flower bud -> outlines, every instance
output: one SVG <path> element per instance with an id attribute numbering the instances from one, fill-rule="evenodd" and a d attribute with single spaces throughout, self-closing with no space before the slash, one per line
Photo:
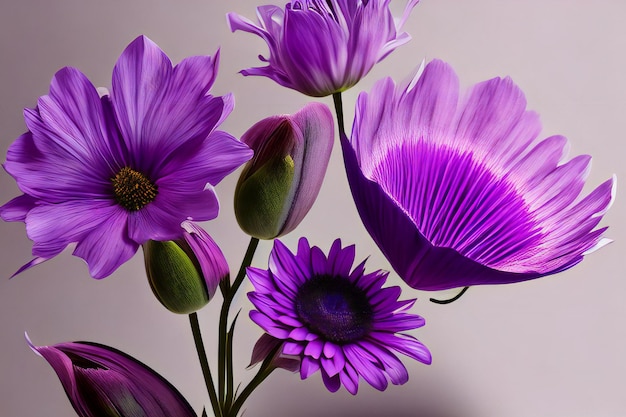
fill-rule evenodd
<path id="1" fill-rule="evenodd" d="M 243 231 L 252 236 L 262 239 L 270 239 L 284 235 L 295 229 L 311 208 L 320 190 L 329 160 L 334 138 L 334 126 L 331 113 L 325 105 L 318 103 L 310 103 L 294 115 L 284 115 L 268 117 L 255 124 L 242 136 L 241 141 L 248 145 L 255 153 L 252 159 L 246 164 L 236 187 L 234 206 L 237 220 Z"/>
<path id="2" fill-rule="evenodd" d="M 148 241 L 143 246 L 146 271 L 151 288 L 154 294 L 164 307 L 175 313 L 188 314 L 198 310 L 206 305 L 215 293 L 221 280 L 229 276 L 229 270 L 227 262 L 221 250 L 205 230 L 189 221 L 185 221 L 182 225 L 184 232 L 184 238 L 176 241 Z"/>
<path id="3" fill-rule="evenodd" d="M 56 373 L 76 413 L 81 417 L 91 417 L 95 416 L 112 417 L 148 416 L 153 417 L 195 417 L 196 413 L 178 390 L 160 375 L 139 361 L 122 352 L 110 347 L 88 342 L 71 342 L 48 346 L 34 346 L 29 340 L 28 342 L 32 350 L 47 360 Z"/>

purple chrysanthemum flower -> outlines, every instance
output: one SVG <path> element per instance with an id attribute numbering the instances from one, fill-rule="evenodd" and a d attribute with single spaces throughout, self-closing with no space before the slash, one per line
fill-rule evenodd
<path id="1" fill-rule="evenodd" d="M 579 198 L 589 171 L 591 156 L 581 155 L 564 162 L 568 141 L 564 136 L 553 136 L 537 142 L 541 127 L 538 114 L 526 110 L 525 94 L 508 78 L 497 78 L 475 85 L 464 99 L 459 100 L 458 79 L 452 68 L 438 60 L 427 65 L 422 74 L 399 88 L 388 78 L 378 82 L 370 94 L 363 93 L 359 96 L 351 141 L 342 138 L 346 170 L 356 204 L 365 226 L 399 275 L 412 287 L 425 290 L 438 290 L 469 285 L 510 283 L 536 278 L 565 270 L 580 262 L 584 255 L 610 242 L 602 236 L 606 228 L 594 229 L 610 206 L 615 193 L 615 178 L 609 179 L 584 198 Z"/>
<path id="2" fill-rule="evenodd" d="M 264 67 L 251 68 L 241 71 L 243 75 L 258 75 L 270 78 L 279 84 L 311 96 L 324 96 L 349 89 L 368 73 L 375 64 L 383 59 L 396 48 L 410 40 L 410 35 L 400 31 L 410 12 L 420 0 L 409 0 L 401 19 L 395 22 L 389 9 L 390 0 L 294 0 L 287 3 L 284 10 L 277 6 L 269 5 L 257 7 L 258 26 L 249 20 L 234 13 L 229 13 L 227 17 L 232 31 L 242 30 L 259 36 L 268 44 L 270 54 L 268 58 L 259 56 L 260 60 L 269 63 Z"/>
<path id="3" fill-rule="evenodd" d="M 401 291 L 399 287 L 382 288 L 389 273 L 381 271 L 365 274 L 365 260 L 351 271 L 355 256 L 354 245 L 342 248 L 340 239 L 335 240 L 327 258 L 319 247 L 310 247 L 306 238 L 300 238 L 297 254 L 293 254 L 277 239 L 269 259 L 269 269 L 248 268 L 248 275 L 256 290 L 247 295 L 257 309 L 250 312 L 251 319 L 276 340 L 282 341 L 282 354 L 300 358 L 299 372 L 303 380 L 319 369 L 326 387 L 333 393 L 343 384 L 350 393 L 357 394 L 359 376 L 377 389 L 384 390 L 388 384 L 387 377 L 394 384 L 404 384 L 408 379 L 407 370 L 393 352 L 399 352 L 426 364 L 431 364 L 431 355 L 427 348 L 415 338 L 400 332 L 424 326 L 424 318 L 406 312 L 416 300 L 397 301 Z M 272 345 L 265 335 L 263 343 Z M 255 350 L 268 350 L 258 346 Z"/>
<path id="4" fill-rule="evenodd" d="M 9 149 L 4 167 L 24 194 L 1 207 L 0 214 L 5 221 L 24 221 L 30 239 L 34 241 L 33 254 L 37 257 L 18 272 L 59 254 L 68 244 L 77 243 L 73 254 L 87 260 L 92 277 L 104 278 L 135 254 L 139 245 L 149 240 L 174 240 L 182 237 L 181 223 L 188 218 L 198 221 L 213 219 L 218 215 L 218 202 L 212 187 L 252 156 L 252 150 L 227 133 L 215 130 L 233 108 L 233 96 L 214 97 L 208 93 L 217 73 L 219 55 L 190 57 L 173 67 L 167 56 L 148 38 L 140 36 L 125 49 L 114 68 L 111 93 L 100 97 L 96 89 L 79 70 L 67 67 L 57 72 L 52 81 L 49 95 L 40 97 L 36 109 L 25 109 L 24 116 L 29 131 L 17 139 Z"/>

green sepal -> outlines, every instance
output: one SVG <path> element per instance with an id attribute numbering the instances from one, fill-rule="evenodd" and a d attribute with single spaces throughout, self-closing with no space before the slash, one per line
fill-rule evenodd
<path id="1" fill-rule="evenodd" d="M 189 314 L 198 310 L 206 305 L 209 301 L 208 294 L 204 277 L 188 254 L 175 241 L 154 241 L 150 240 L 143 245 L 145 265 L 149 283 L 154 294 L 164 307 L 172 312 L 180 314 Z"/>
<path id="2" fill-rule="evenodd" d="M 235 191 L 234 209 L 237 220 L 242 230 L 251 236 L 261 239 L 272 239 L 279 235 L 286 217 L 285 210 L 289 210 L 291 203 L 288 199 L 293 185 L 295 166 L 292 156 L 288 155 L 282 158 L 266 163 L 249 176 L 244 172 L 240 178 Z"/>

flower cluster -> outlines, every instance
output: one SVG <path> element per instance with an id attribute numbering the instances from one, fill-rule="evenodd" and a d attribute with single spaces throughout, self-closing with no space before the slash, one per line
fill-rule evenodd
<path id="1" fill-rule="evenodd" d="M 326 105 L 312 102 L 293 114 L 269 116 L 250 127 L 239 140 L 218 128 L 234 107 L 234 97 L 209 94 L 218 71 L 219 55 L 189 57 L 174 66 L 162 50 L 143 35 L 126 47 L 114 67 L 110 92 L 99 92 L 79 69 L 64 67 L 53 77 L 49 92 L 23 113 L 28 130 L 10 146 L 4 166 L 23 193 L 0 207 L 2 220 L 24 222 L 34 258 L 16 273 L 55 257 L 71 244 L 75 255 L 86 260 L 92 278 L 107 278 L 142 246 L 147 278 L 156 299 L 172 313 L 188 314 L 214 416 L 236 417 L 251 392 L 278 367 L 298 372 L 303 380 L 319 371 L 325 387 L 333 393 L 342 386 L 355 396 L 361 378 L 377 390 L 408 382 L 408 372 L 397 353 L 427 365 L 433 360 L 429 349 L 409 332 L 425 325 L 423 317 L 409 312 L 417 299 L 400 300 L 401 287 L 385 287 L 388 271 L 365 272 L 365 260 L 354 267 L 356 249 L 336 239 L 327 254 L 302 236 L 294 253 L 275 239 L 267 267 L 251 266 L 259 239 L 271 240 L 294 231 L 312 207 L 323 183 L 335 139 L 333 116 Z M 478 84 L 462 95 L 456 73 L 448 64 L 434 59 L 399 86 L 386 77 L 358 97 L 351 134 L 345 133 L 341 92 L 355 85 L 378 62 L 411 38 L 401 29 L 418 0 L 409 0 L 402 17 L 394 21 L 387 0 L 291 0 L 285 7 L 263 6 L 257 8 L 258 24 L 231 12 L 227 17 L 231 28 L 259 35 L 269 46 L 268 66 L 243 70 L 244 75 L 261 75 L 312 97 L 333 96 L 346 175 L 362 223 L 400 278 L 412 289 L 430 290 L 524 281 L 564 271 L 580 262 L 584 256 L 610 242 L 599 223 L 614 199 L 616 182 L 613 177 L 582 197 L 591 159 L 587 154 L 566 159 L 567 138 L 556 136 L 540 139 L 541 127 L 537 113 L 527 110 L 524 93 L 508 78 L 495 78 Z M 151 368 L 114 348 L 84 341 L 37 347 L 28 340 L 29 346 L 51 364 L 79 416 L 192 416 L 197 415 L 179 391 Z M 234 212 L 241 230 L 252 238 L 235 280 L 218 244 L 198 223 L 216 218 L 220 207 L 213 187 L 243 164 L 235 191 Z M 233 337 L 238 316 L 230 320 L 231 306 L 246 277 L 254 288 L 247 296 L 254 307 L 248 317 L 264 331 L 252 351 L 251 365 L 261 364 L 257 374 L 240 390 L 234 378 Z M 196 312 L 217 296 L 218 288 L 222 298 L 217 334 L 217 385 L 210 371 Z"/>

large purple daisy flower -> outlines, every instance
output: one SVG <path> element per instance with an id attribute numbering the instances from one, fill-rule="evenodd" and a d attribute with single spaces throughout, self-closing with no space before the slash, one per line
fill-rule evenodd
<path id="1" fill-rule="evenodd" d="M 257 7 L 258 25 L 249 20 L 234 13 L 228 13 L 228 20 L 232 31 L 240 30 L 260 36 L 268 45 L 270 54 L 268 58 L 258 57 L 269 65 L 263 67 L 250 68 L 242 71 L 243 75 L 255 75 L 269 77 L 279 84 L 311 96 L 325 96 L 348 89 L 366 75 L 376 63 L 383 59 L 396 48 L 410 40 L 410 35 L 400 31 L 410 12 L 420 0 L 409 0 L 402 19 L 395 23 L 389 8 L 390 0 L 294 0 L 287 3 L 284 10 L 277 6 L 269 5 Z"/>
<path id="2" fill-rule="evenodd" d="M 424 318 L 406 312 L 416 300 L 398 301 L 400 287 L 382 288 L 389 273 L 380 270 L 365 275 L 365 260 L 351 271 L 355 256 L 354 245 L 342 248 L 340 239 L 335 240 L 327 258 L 319 247 L 310 247 L 306 238 L 301 238 L 295 256 L 277 239 L 269 259 L 269 270 L 248 267 L 248 275 L 256 291 L 247 294 L 257 310 L 250 311 L 250 317 L 274 339 L 282 341 L 282 354 L 300 358 L 300 375 L 303 380 L 320 369 L 325 386 L 334 393 L 343 384 L 350 393 L 357 394 L 359 376 L 377 389 L 384 390 L 388 384 L 388 379 L 394 384 L 404 384 L 408 379 L 407 370 L 393 352 L 399 352 L 426 364 L 431 364 L 431 355 L 427 348 L 412 336 L 396 333 L 424 326 Z M 260 340 L 268 344 L 266 335 Z"/>
<path id="3" fill-rule="evenodd" d="M 568 141 L 564 136 L 553 136 L 540 141 L 535 140 L 542 129 L 538 115 L 526 110 L 525 94 L 508 78 L 497 78 L 475 85 L 464 99 L 459 101 L 458 77 L 448 65 L 439 60 L 428 64 L 420 76 L 397 88 L 390 78 L 378 82 L 370 94 L 363 93 L 359 96 L 351 141 L 342 138 L 347 173 L 356 204 L 365 226 L 399 275 L 412 287 L 425 290 L 437 290 L 469 285 L 510 283 L 540 277 L 568 269 L 582 260 L 583 256 L 609 242 L 603 235 L 606 228 L 594 229 L 610 206 L 615 192 L 615 178 L 610 179 L 583 198 L 579 197 L 589 170 L 591 158 L 585 154 L 564 162 Z"/>
<path id="4" fill-rule="evenodd" d="M 37 108 L 24 111 L 28 132 L 19 137 L 9 148 L 4 169 L 14 177 L 23 195 L 0 207 L 0 214 L 5 221 L 25 221 L 28 237 L 34 241 L 33 254 L 37 257 L 19 271 L 57 255 L 70 243 L 78 243 L 73 254 L 87 260 L 92 277 L 104 278 L 135 254 L 139 245 L 149 240 L 174 240 L 182 237 L 181 222 L 189 218 L 198 221 L 213 219 L 218 215 L 218 201 L 211 187 L 251 157 L 253 151 L 227 133 L 215 130 L 233 108 L 233 96 L 214 97 L 208 93 L 216 76 L 219 57 L 202 56 L 187 58 L 174 68 L 166 55 L 150 40 L 142 36 L 131 43 L 121 55 L 114 69 L 111 94 L 99 95 L 96 89 L 80 71 L 69 67 L 60 70 L 53 78 L 49 94 L 39 98 Z"/>

